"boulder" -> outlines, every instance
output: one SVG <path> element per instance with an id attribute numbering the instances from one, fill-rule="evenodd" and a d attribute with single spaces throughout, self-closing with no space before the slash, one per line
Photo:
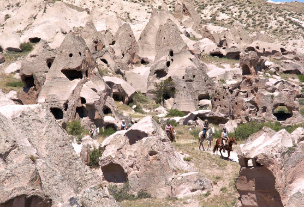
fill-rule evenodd
<path id="1" fill-rule="evenodd" d="M 2 185 L 0 192 L 0 206 L 26 206 L 24 204 L 32 206 L 36 206 L 38 202 L 40 206 L 68 206 L 72 203 L 79 205 L 92 206 L 119 206 L 109 194 L 106 188 L 99 184 L 99 180 L 98 176 L 82 163 L 74 151 L 70 143 L 70 139 L 68 135 L 55 120 L 47 108 L 36 105 L 31 105 L 35 107 L 23 106 L 14 107 L 17 111 L 11 115 L 4 113 L 0 106 L 0 127 L 1 131 L 0 138 L 0 154 L 2 155 L 0 161 L 0 178 Z"/>
<path id="2" fill-rule="evenodd" d="M 303 74 L 304 70 L 302 66 L 298 63 L 288 60 L 284 60 L 286 61 L 283 61 L 283 64 L 281 68 L 280 66 L 280 72 L 291 74 L 297 74 L 295 75 Z"/>
<path id="3" fill-rule="evenodd" d="M 7 74 L 14 73 L 19 73 L 21 68 L 21 63 L 19 62 L 13 62 L 15 63 L 11 63 L 5 70 L 6 75 Z"/>
<path id="4" fill-rule="evenodd" d="M 179 120 L 178 122 L 184 125 L 187 125 L 190 120 L 195 121 L 199 119 L 203 120 L 208 119 L 208 122 L 211 123 L 218 125 L 219 124 L 224 124 L 228 121 L 228 117 L 227 117 L 223 114 L 219 113 L 215 113 L 210 110 L 200 110 L 192 112 L 185 116 L 180 119 Z"/>
<path id="5" fill-rule="evenodd" d="M 164 132 L 151 116 L 147 116 L 127 130 L 117 132 L 106 139 L 101 145 L 105 150 L 100 160 L 100 164 L 104 180 L 111 183 L 123 183 L 128 181 L 132 192 L 137 192 L 143 190 L 156 197 L 163 198 L 170 196 L 183 197 L 205 192 L 212 189 L 212 183 L 207 179 L 202 177 L 196 173 L 182 174 L 176 176 L 176 171 L 181 170 L 184 172 L 194 170 L 183 159 L 181 154 L 176 152 L 172 144 Z"/>

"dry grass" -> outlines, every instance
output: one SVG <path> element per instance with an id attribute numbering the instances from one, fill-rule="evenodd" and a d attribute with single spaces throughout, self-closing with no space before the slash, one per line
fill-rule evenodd
<path id="1" fill-rule="evenodd" d="M 14 78 L 12 74 L 0 74 L 0 90 L 1 88 L 2 92 L 7 93 L 12 90 L 19 92 L 21 91 L 23 87 L 15 87 L 7 86 L 7 83 L 18 82 L 22 81 L 19 79 Z"/>

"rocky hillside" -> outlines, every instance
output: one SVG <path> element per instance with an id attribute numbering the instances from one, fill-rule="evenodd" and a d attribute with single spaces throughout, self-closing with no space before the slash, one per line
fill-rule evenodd
<path id="1" fill-rule="evenodd" d="M 301 170 L 304 112 L 304 39 L 304 4 L 299 2 L 283 3 L 273 3 L 262 0 L 193 1 L 187 0 L 172 1 L 86 0 L 2 0 L 0 4 L 0 141 L 0 179 L 4 185 L 0 190 L 0 206 L 192 206 L 302 206 Z M 228 129 L 228 136 L 236 138 L 229 158 L 225 152 L 223 157 L 213 153 L 209 147 L 201 151 L 197 143 L 205 118 L 210 122 L 212 138 L 220 138 L 223 128 Z M 167 121 L 175 128 L 174 136 L 168 136 L 164 129 Z M 209 137 L 213 149 L 216 140 Z"/>

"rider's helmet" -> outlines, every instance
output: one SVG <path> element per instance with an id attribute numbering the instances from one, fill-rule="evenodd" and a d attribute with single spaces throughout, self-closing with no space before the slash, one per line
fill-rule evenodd
<path id="1" fill-rule="evenodd" d="M 223 129 L 224 130 L 226 130 L 225 126 Z"/>
<path id="2" fill-rule="evenodd" d="M 207 118 L 206 120 L 205 118 L 205 122 L 208 122 Z"/>

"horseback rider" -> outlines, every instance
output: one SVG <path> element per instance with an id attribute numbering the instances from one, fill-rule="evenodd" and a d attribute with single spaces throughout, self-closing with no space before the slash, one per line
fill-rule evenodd
<path id="1" fill-rule="evenodd" d="M 170 136 L 169 136 L 171 132 L 172 128 L 171 124 L 170 123 L 168 119 L 166 126 L 165 125 L 165 130 L 167 134 L 167 135 L 170 139 Z"/>
<path id="2" fill-rule="evenodd" d="M 222 143 L 223 148 L 223 152 L 225 152 L 225 147 L 226 149 L 228 139 L 229 139 L 227 131 L 225 127 L 223 128 L 223 132 L 221 133 Z"/>
<path id="3" fill-rule="evenodd" d="M 203 137 L 205 138 L 206 137 L 206 133 L 209 128 L 209 123 L 207 119 L 205 119 L 205 121 L 203 125 Z"/>

